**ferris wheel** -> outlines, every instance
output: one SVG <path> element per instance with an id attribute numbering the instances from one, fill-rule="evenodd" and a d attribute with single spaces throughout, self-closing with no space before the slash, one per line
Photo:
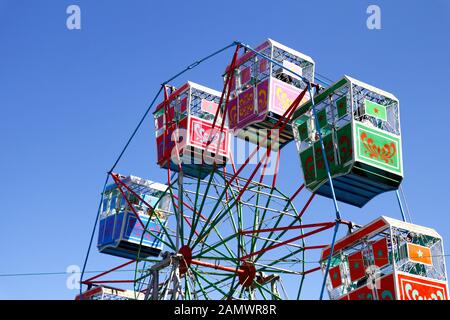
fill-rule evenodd
<path id="1" fill-rule="evenodd" d="M 77 299 L 202 300 L 257 300 L 300 299 L 307 274 L 323 270 L 321 299 L 326 288 L 331 298 L 350 297 L 350 293 L 369 285 L 373 277 L 368 271 L 358 278 L 352 278 L 352 256 L 355 248 L 373 246 L 373 239 L 385 234 L 388 224 L 357 237 L 362 228 L 353 234 L 351 240 L 336 240 L 337 229 L 343 224 L 353 233 L 354 224 L 341 218 L 338 201 L 360 207 L 381 193 L 398 189 L 403 177 L 399 104 L 398 99 L 391 94 L 347 76 L 325 88 L 315 83 L 315 63 L 311 57 L 269 39 L 254 49 L 237 42 L 232 60 L 225 70 L 223 92 L 189 81 L 177 88 L 165 83 L 162 87 L 164 98 L 153 112 L 156 136 L 157 165 L 167 172 L 167 181 L 160 183 L 134 176 L 109 172 L 110 184 L 105 184 L 98 216 L 98 248 L 100 252 L 126 259 L 126 263 L 81 282 L 89 287 Z M 290 195 L 277 182 L 280 161 L 284 148 L 289 142 L 295 142 L 302 169 L 292 173 L 293 181 L 303 180 Z M 335 210 L 329 221 L 303 222 L 304 215 L 317 195 L 332 199 Z M 133 266 L 134 278 L 125 280 L 99 280 L 103 276 L 126 266 Z M 376 264 L 375 250 L 361 249 L 360 263 L 367 266 Z M 322 250 L 321 261 L 315 265 L 306 264 L 310 250 Z M 329 237 L 331 244 L 316 243 L 313 236 L 326 231 L 335 231 Z M 397 253 L 397 258 L 379 266 L 382 270 L 397 269 L 394 260 L 401 258 Z M 392 240 L 386 243 L 386 252 L 395 253 Z M 128 286 L 120 289 L 109 287 L 112 282 Z M 440 242 L 436 240 L 429 243 L 430 248 Z M 239 140 L 241 148 L 231 144 Z M 441 268 L 442 260 L 434 268 Z"/>

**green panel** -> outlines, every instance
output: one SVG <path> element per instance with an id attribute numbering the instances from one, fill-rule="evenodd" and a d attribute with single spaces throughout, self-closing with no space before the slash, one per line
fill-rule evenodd
<path id="1" fill-rule="evenodd" d="M 326 170 L 323 159 L 320 141 L 314 142 L 315 167 L 316 165 L 316 179 L 320 181 L 324 178 L 326 177 Z"/>
<path id="2" fill-rule="evenodd" d="M 387 115 L 386 106 L 381 105 L 372 101 L 366 99 L 364 100 L 365 106 L 365 113 L 368 115 L 375 117 L 384 121 L 388 120 L 387 119 Z"/>
<path id="3" fill-rule="evenodd" d="M 345 170 L 350 165 L 353 158 L 353 151 L 352 134 L 351 123 L 349 123 L 337 130 L 337 142 L 340 159 L 341 168 Z M 348 165 L 344 168 L 345 163 Z"/>
<path id="4" fill-rule="evenodd" d="M 335 153 L 334 141 L 333 136 L 332 134 L 329 134 L 323 138 L 327 158 L 330 170 L 332 174 L 335 172 L 338 167 L 338 162 Z"/>
<path id="5" fill-rule="evenodd" d="M 333 139 L 333 134 L 328 134 L 322 137 L 331 175 L 346 173 L 351 165 L 353 164 L 353 158 L 352 127 L 351 123 L 349 123 L 338 130 L 336 134 L 337 141 Z M 323 183 L 327 178 L 326 167 L 323 159 L 320 141 L 316 141 L 313 146 L 302 152 L 301 157 L 301 162 L 305 177 L 305 183 L 310 189 L 314 189 Z M 335 145 L 339 146 L 336 152 L 339 152 L 341 163 L 338 162 L 338 159 L 335 154 Z M 344 168 L 343 164 L 347 164 Z"/>
<path id="6" fill-rule="evenodd" d="M 347 100 L 346 96 L 344 96 L 336 100 L 336 106 L 338 117 L 339 119 L 347 114 Z"/>
<path id="7" fill-rule="evenodd" d="M 323 160 L 322 151 L 320 141 L 316 141 L 314 145 L 315 160 L 316 168 L 316 177 L 319 182 L 327 177 L 325 164 Z M 332 136 L 331 134 L 327 134 L 329 135 L 322 137 L 325 149 L 329 167 L 331 173 L 335 172 L 337 168 L 337 165 L 334 152 L 334 148 Z"/>
<path id="8" fill-rule="evenodd" d="M 326 110 L 325 108 L 321 110 L 317 112 L 317 113 L 319 128 L 323 128 L 328 125 Z"/>
<path id="9" fill-rule="evenodd" d="M 295 122 L 297 126 L 298 133 L 299 135 L 300 141 L 304 141 L 308 139 L 308 125 L 307 123 L 308 117 L 304 116 L 302 116 Z"/>
<path id="10" fill-rule="evenodd" d="M 401 142 L 400 137 L 390 134 L 381 130 L 364 125 L 358 122 L 355 122 L 355 127 L 354 136 L 356 147 L 356 160 L 373 166 L 385 170 L 401 175 L 402 175 L 402 167 Z"/>
<path id="11" fill-rule="evenodd" d="M 305 184 L 308 185 L 314 181 L 316 177 L 314 160 L 313 149 L 312 147 L 309 148 L 300 153 L 300 157 L 305 179 Z"/>
<path id="12" fill-rule="evenodd" d="M 298 130 L 301 141 L 304 141 L 308 139 L 308 129 L 307 122 L 304 122 L 298 126 Z"/>

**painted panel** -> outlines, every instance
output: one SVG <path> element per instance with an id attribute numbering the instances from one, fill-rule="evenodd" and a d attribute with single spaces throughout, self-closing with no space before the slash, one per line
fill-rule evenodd
<path id="1" fill-rule="evenodd" d="M 381 300 L 396 300 L 395 281 L 394 274 L 390 274 L 380 279 L 379 285 L 380 285 L 378 289 L 377 288 L 378 299 Z"/>
<path id="2" fill-rule="evenodd" d="M 251 80 L 251 68 L 249 67 L 247 67 L 241 70 L 241 85 L 243 85 L 247 83 Z"/>
<path id="3" fill-rule="evenodd" d="M 395 300 L 395 285 L 394 278 L 393 274 L 390 274 L 376 280 L 375 281 L 375 287 L 368 285 L 366 285 L 355 290 L 348 294 L 348 299 L 351 300 L 376 300 L 374 299 L 383 300 Z M 374 290 L 376 287 L 376 297 Z"/>
<path id="4" fill-rule="evenodd" d="M 162 163 L 164 159 L 164 134 L 160 134 L 156 139 L 157 149 L 157 159 L 158 163 Z"/>
<path id="5" fill-rule="evenodd" d="M 172 141 L 172 135 L 175 129 L 175 125 L 173 124 L 167 127 L 165 132 L 163 135 L 164 139 L 163 158 L 164 159 L 170 159 L 171 155 L 171 152 L 175 145 L 174 141 Z"/>
<path id="6" fill-rule="evenodd" d="M 106 219 L 100 219 L 99 224 L 98 238 L 97 243 L 99 246 L 106 242 L 102 239 L 104 239 L 104 235 L 105 229 Z"/>
<path id="7" fill-rule="evenodd" d="M 240 130 L 253 123 L 264 120 L 268 110 L 268 101 L 269 79 L 259 83 L 256 88 L 256 98 L 255 95 L 255 88 L 251 87 L 241 93 L 238 97 L 231 100 L 227 103 L 228 122 L 229 128 L 233 130 Z M 255 107 L 255 100 L 257 105 Z"/>
<path id="8" fill-rule="evenodd" d="M 331 174 L 333 176 L 347 172 L 353 160 L 352 134 L 351 123 L 348 124 L 337 130 L 336 140 L 333 139 L 331 134 L 324 136 L 323 139 L 328 162 Z M 310 149 L 304 151 L 300 154 L 301 162 L 304 173 L 306 183 L 312 190 L 320 184 L 324 182 L 327 178 L 325 164 L 323 159 L 320 141 L 316 141 L 314 144 L 314 154 L 312 159 Z M 297 129 L 306 131 L 299 134 L 307 135 L 306 121 Z M 335 155 L 335 144 L 337 144 L 337 149 Z M 340 160 L 335 156 L 339 153 Z"/>
<path id="9" fill-rule="evenodd" d="M 399 291 L 399 298 L 402 300 L 447 300 L 448 298 L 447 284 L 443 282 L 405 274 L 399 273 L 397 276 Z"/>
<path id="10" fill-rule="evenodd" d="M 292 102 L 298 97 L 302 90 L 275 78 L 271 78 L 270 95 L 270 100 L 269 109 L 276 114 L 283 115 L 287 109 L 291 106 Z M 307 92 L 303 98 L 299 105 L 305 102 L 310 98 Z"/>
<path id="11" fill-rule="evenodd" d="M 305 184 L 308 185 L 315 181 L 316 179 L 315 164 L 314 159 L 313 148 L 311 147 L 307 149 L 300 153 L 300 158 L 303 172 L 305 181 Z"/>
<path id="12" fill-rule="evenodd" d="M 254 89 L 255 88 L 251 87 L 239 94 L 238 99 L 238 117 L 240 125 L 243 122 L 248 121 L 253 118 L 255 117 L 254 102 Z"/>
<path id="13" fill-rule="evenodd" d="M 336 106 L 338 117 L 339 118 L 341 118 L 347 114 L 347 98 L 348 97 L 344 96 L 336 100 Z"/>
<path id="14" fill-rule="evenodd" d="M 218 106 L 218 103 L 216 103 L 213 101 L 212 101 L 205 99 L 201 99 L 201 110 L 205 112 L 207 112 L 214 115 L 216 114 Z"/>
<path id="15" fill-rule="evenodd" d="M 98 246 L 101 247 L 113 245 L 117 245 L 121 241 L 126 241 L 132 243 L 139 244 L 143 233 L 143 227 L 132 212 L 126 212 L 122 211 L 120 212 L 109 216 L 99 221 L 103 228 L 99 229 L 100 234 L 99 239 Z M 161 226 L 154 221 L 148 222 L 149 217 L 146 215 L 140 215 L 141 221 L 147 226 L 147 230 L 154 232 L 154 234 L 161 234 Z M 148 232 L 144 234 L 143 245 L 157 248 L 161 247 L 161 241 L 149 233 Z M 127 223 L 123 231 L 122 229 L 122 223 Z"/>
<path id="16" fill-rule="evenodd" d="M 358 251 L 348 256 L 348 261 L 350 277 L 351 281 L 353 282 L 363 278 L 366 276 L 366 272 L 364 263 L 364 259 L 362 251 Z"/>
<path id="17" fill-rule="evenodd" d="M 238 124 L 238 99 L 236 98 L 233 99 L 228 101 L 226 108 L 227 107 L 228 124 L 230 129 L 236 129 Z"/>
<path id="18" fill-rule="evenodd" d="M 161 230 L 161 226 L 154 221 L 153 220 L 149 221 L 149 217 L 145 215 L 141 215 L 139 216 L 144 225 L 148 230 L 154 234 L 147 232 L 144 233 L 144 229 L 133 213 L 127 213 L 127 222 L 126 229 L 123 236 L 123 240 L 134 243 L 138 244 L 142 241 L 142 245 L 145 246 L 157 248 L 161 248 L 163 243 L 154 236 L 155 235 L 160 236 Z"/>
<path id="19" fill-rule="evenodd" d="M 331 283 L 333 289 L 338 287 L 342 285 L 342 279 L 340 265 L 338 265 L 334 267 L 329 269 L 329 276 Z"/>
<path id="20" fill-rule="evenodd" d="M 387 113 L 386 106 L 381 105 L 372 101 L 365 99 L 364 101 L 365 109 L 365 113 L 368 115 L 379 119 L 385 121 L 387 120 Z"/>
<path id="21" fill-rule="evenodd" d="M 340 160 L 340 162 L 342 169 L 346 170 L 351 163 L 350 163 L 353 159 L 353 155 L 352 132 L 351 123 L 349 123 L 337 130 L 337 139 L 338 149 Z"/>
<path id="22" fill-rule="evenodd" d="M 309 137 L 308 123 L 306 119 L 304 119 L 297 127 L 297 129 L 300 141 L 304 141 L 308 139 Z"/>
<path id="23" fill-rule="evenodd" d="M 260 82 L 257 86 L 257 91 L 258 113 L 259 115 L 267 113 L 268 105 L 269 84 L 269 80 L 267 78 L 267 80 Z"/>
<path id="24" fill-rule="evenodd" d="M 390 172 L 402 175 L 402 166 L 401 143 L 400 137 L 388 133 L 373 127 L 365 125 L 359 122 L 355 122 L 355 129 L 354 136 L 356 147 L 356 160 Z"/>
<path id="25" fill-rule="evenodd" d="M 375 265 L 381 268 L 389 264 L 390 263 L 388 246 L 387 242 L 387 238 L 380 238 L 382 239 L 378 240 L 371 245 L 373 254 L 374 262 Z"/>
<path id="26" fill-rule="evenodd" d="M 326 167 L 324 162 L 322 149 L 320 141 L 316 141 L 314 144 L 315 159 L 316 171 L 316 178 L 318 182 L 322 182 L 322 180 L 327 179 Z M 324 144 L 325 152 L 330 172 L 332 174 L 336 172 L 337 165 L 334 150 L 334 145 L 332 135 L 328 134 L 322 138 L 323 144 Z"/>
<path id="27" fill-rule="evenodd" d="M 317 121 L 319 125 L 319 128 L 324 128 L 328 125 L 327 112 L 326 108 L 320 109 L 322 110 L 317 111 Z"/>
<path id="28" fill-rule="evenodd" d="M 267 59 L 260 59 L 258 63 L 258 69 L 259 73 L 264 73 L 268 71 L 268 68 L 269 64 Z"/>
<path id="29" fill-rule="evenodd" d="M 432 260 L 431 252 L 430 248 L 416 244 L 411 243 L 407 243 L 407 245 L 408 257 L 410 261 L 420 263 L 431 266 L 433 265 Z"/>
<path id="30" fill-rule="evenodd" d="M 218 153 L 222 155 L 227 156 L 229 151 L 229 133 L 228 128 L 223 128 L 223 132 L 220 134 L 220 127 L 217 123 L 213 131 L 212 128 L 212 122 L 211 122 L 194 117 L 190 116 L 189 135 L 189 143 L 192 145 L 204 150 L 208 147 L 208 151 L 216 152 L 218 143 L 219 145 L 219 149 Z M 211 142 L 208 146 L 208 141 L 211 140 Z"/>
<path id="31" fill-rule="evenodd" d="M 186 111 L 187 111 L 188 98 L 186 97 L 182 99 L 180 108 L 180 112 L 182 113 Z"/>
<path id="32" fill-rule="evenodd" d="M 170 159 L 172 150 L 176 144 L 172 139 L 172 134 L 176 128 L 176 124 L 173 124 L 167 127 L 166 131 L 162 134 L 156 138 L 157 150 L 158 164 L 162 164 L 166 159 Z M 178 129 L 187 129 L 187 116 L 178 123 Z"/>
<path id="33" fill-rule="evenodd" d="M 349 293 L 349 300 L 373 300 L 375 299 L 374 294 L 372 289 L 371 289 L 367 286 L 363 286 Z"/>

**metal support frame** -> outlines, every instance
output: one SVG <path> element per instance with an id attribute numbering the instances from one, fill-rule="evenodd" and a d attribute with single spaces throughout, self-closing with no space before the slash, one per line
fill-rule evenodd
<path id="1" fill-rule="evenodd" d="M 403 207 L 400 195 L 398 190 L 395 191 L 400 210 L 402 218 L 404 222 L 407 222 Z"/>

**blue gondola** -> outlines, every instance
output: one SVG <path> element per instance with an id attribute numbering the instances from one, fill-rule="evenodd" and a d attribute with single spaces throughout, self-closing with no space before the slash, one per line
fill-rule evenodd
<path id="1" fill-rule="evenodd" d="M 103 201 L 100 215 L 98 241 L 98 248 L 100 252 L 120 257 L 132 259 L 143 258 L 150 256 L 158 256 L 163 249 L 164 233 L 162 229 L 165 222 L 170 203 L 170 197 L 164 194 L 167 189 L 166 185 L 154 182 L 133 176 L 118 176 L 124 185 L 114 183 L 107 186 L 103 195 Z M 154 208 L 152 211 L 144 202 L 144 201 Z M 148 231 L 143 235 L 144 227 Z M 130 203 L 133 206 L 134 210 L 130 207 Z M 126 200 L 122 193 L 126 194 Z M 139 221 L 135 214 L 139 215 Z M 126 187 L 133 191 L 131 193 Z"/>

